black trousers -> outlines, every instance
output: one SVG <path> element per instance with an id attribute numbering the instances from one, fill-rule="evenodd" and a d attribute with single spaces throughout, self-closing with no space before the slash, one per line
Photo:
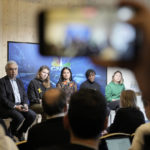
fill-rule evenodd
<path id="1" fill-rule="evenodd" d="M 115 110 L 116 111 L 119 107 L 120 109 L 120 100 L 116 100 L 116 101 L 107 102 L 107 106 L 111 109 L 109 110 Z"/>
<path id="2" fill-rule="evenodd" d="M 12 110 L 5 110 L 5 114 L 4 112 L 3 115 L 0 115 L 2 118 L 11 118 L 12 120 L 10 124 L 10 130 L 13 135 L 15 135 L 17 133 L 22 134 L 22 133 L 27 131 L 27 130 L 32 124 L 36 118 L 36 113 L 33 111 L 29 109 L 28 112 L 21 112 L 14 109 L 10 109 Z"/>

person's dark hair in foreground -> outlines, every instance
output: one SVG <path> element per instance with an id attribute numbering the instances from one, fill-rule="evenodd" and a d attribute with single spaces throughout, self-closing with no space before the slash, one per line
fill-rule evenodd
<path id="1" fill-rule="evenodd" d="M 106 101 L 104 97 L 100 92 L 90 89 L 82 89 L 77 92 L 74 93 L 71 97 L 69 105 L 68 113 L 64 118 L 64 127 L 69 130 L 71 139 L 70 138 L 70 143 L 63 145 L 58 145 L 51 147 L 49 147 L 49 149 L 54 150 L 82 150 L 80 149 L 89 150 L 94 150 L 98 149 L 99 141 L 99 137 L 104 128 L 106 127 L 107 123 L 107 114 Z M 48 150 L 48 148 L 44 149 L 39 149 L 42 150 Z"/>
<path id="2" fill-rule="evenodd" d="M 99 136 L 101 132 L 104 128 L 104 124 L 106 117 L 106 101 L 104 97 L 101 93 L 94 90 L 88 89 L 83 89 L 79 91 L 72 95 L 69 107 L 68 114 L 68 118 L 70 126 L 71 129 L 74 135 L 80 138 L 86 139 L 95 138 L 99 137 Z"/>

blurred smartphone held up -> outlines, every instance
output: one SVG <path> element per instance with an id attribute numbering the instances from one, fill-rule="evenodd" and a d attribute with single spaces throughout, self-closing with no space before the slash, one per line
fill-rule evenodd
<path id="1" fill-rule="evenodd" d="M 127 62 L 135 61 L 139 51 L 140 46 L 142 42 L 142 36 L 141 32 L 126 22 L 126 21 L 130 19 L 134 16 L 134 12 L 131 8 L 127 7 L 118 8 L 105 5 L 106 6 L 94 6 L 72 7 L 69 8 L 65 7 L 53 8 L 40 14 L 40 20 L 39 18 L 40 26 L 40 52 L 42 55 L 59 56 L 69 57 L 84 56 L 93 56 L 104 61 L 112 61 L 116 62 L 117 61 Z"/>

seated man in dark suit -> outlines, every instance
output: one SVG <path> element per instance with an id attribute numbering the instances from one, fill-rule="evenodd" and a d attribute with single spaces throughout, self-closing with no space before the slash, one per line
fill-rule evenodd
<path id="1" fill-rule="evenodd" d="M 25 91 L 23 83 L 17 78 L 16 77 L 18 74 L 18 66 L 16 62 L 14 61 L 10 61 L 6 64 L 5 68 L 6 72 L 7 75 L 4 77 L 0 79 L 0 117 L 3 118 L 12 118 L 12 120 L 10 124 L 10 129 L 11 133 L 19 138 L 19 140 L 23 140 L 23 135 L 31 125 L 34 121 L 36 117 L 36 115 L 33 111 L 28 109 L 28 101 Z"/>
<path id="2" fill-rule="evenodd" d="M 71 138 L 70 143 L 65 145 L 57 145 L 50 148 L 49 146 L 49 149 L 54 150 L 97 150 L 98 148 L 99 140 L 98 140 L 100 135 L 103 130 L 107 125 L 106 112 L 106 101 L 103 95 L 97 91 L 89 89 L 82 89 L 71 96 L 68 113 L 64 118 L 64 124 L 65 128 L 69 129 L 70 134 Z M 40 150 L 48 150 L 48 148 L 44 149 L 43 148 Z"/>
<path id="3" fill-rule="evenodd" d="M 63 122 L 64 113 L 66 112 L 67 109 L 66 104 L 66 96 L 64 92 L 59 89 L 55 88 L 57 89 L 50 89 L 45 92 L 42 99 L 43 108 L 44 112 L 48 115 L 47 118 L 47 120 L 42 122 L 42 123 L 37 124 L 31 128 L 30 129 L 28 133 L 28 138 L 27 143 L 29 148 L 33 150 L 34 149 L 36 149 L 40 147 L 50 146 L 58 144 L 69 143 L 70 136 L 68 131 L 64 129 Z M 66 107 L 66 110 L 65 109 Z"/>

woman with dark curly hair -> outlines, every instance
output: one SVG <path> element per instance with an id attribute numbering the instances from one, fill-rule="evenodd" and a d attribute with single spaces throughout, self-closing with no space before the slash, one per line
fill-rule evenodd
<path id="1" fill-rule="evenodd" d="M 72 77 L 72 73 L 70 68 L 66 67 L 64 67 L 61 71 L 60 79 L 59 80 L 56 86 L 56 87 L 61 89 L 66 93 L 67 101 L 68 102 L 69 102 L 71 94 L 75 92 L 76 90 L 77 92 L 77 84 L 73 81 Z"/>

